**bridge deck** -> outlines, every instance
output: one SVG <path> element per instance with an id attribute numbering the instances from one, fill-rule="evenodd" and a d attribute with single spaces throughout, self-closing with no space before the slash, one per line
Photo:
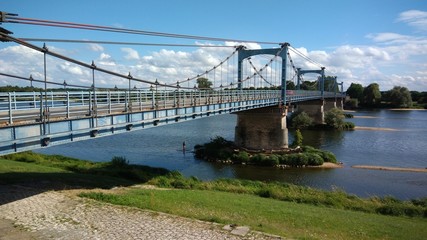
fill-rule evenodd
<path id="1" fill-rule="evenodd" d="M 247 91 L 232 91 L 181 91 L 165 92 L 155 91 L 113 92 L 62 92 L 34 93 L 14 93 L 0 94 L 0 155 L 15 152 L 29 150 L 52 145 L 87 139 L 98 136 L 104 136 L 133 130 L 146 128 L 204 117 L 264 107 L 278 105 L 282 103 L 279 90 Z M 317 91 L 288 91 L 285 103 L 320 99 L 326 97 L 337 97 L 335 93 L 328 93 L 323 96 Z"/>

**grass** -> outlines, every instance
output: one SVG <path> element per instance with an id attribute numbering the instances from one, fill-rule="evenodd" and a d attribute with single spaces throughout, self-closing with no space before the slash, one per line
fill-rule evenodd
<path id="1" fill-rule="evenodd" d="M 388 197 L 382 198 L 374 197 L 367 199 L 363 199 L 340 190 L 328 191 L 319 190 L 313 188 L 278 182 L 266 182 L 232 179 L 222 179 L 206 182 L 200 181 L 195 177 L 187 178 L 183 177 L 179 172 L 171 172 L 170 174 L 153 178 L 149 183 L 160 187 L 186 189 L 209 190 L 236 193 L 241 193 L 250 194 L 266 198 L 271 198 L 283 201 L 311 204 L 317 206 L 323 206 L 337 209 L 341 209 L 388 215 L 418 217 L 422 217 L 427 218 L 427 198 L 425 198 L 409 201 L 401 201 L 392 197 Z"/>
<path id="2" fill-rule="evenodd" d="M 427 198 L 409 201 L 400 201 L 391 197 L 362 199 L 341 191 L 325 191 L 283 183 L 271 183 L 232 179 L 224 179 L 207 182 L 201 181 L 194 177 L 186 178 L 177 172 L 168 172 L 167 170 L 127 164 L 126 158 L 116 157 L 109 162 L 97 163 L 58 156 L 50 156 L 27 152 L 5 156 L 0 161 L 0 183 L 10 184 L 45 181 L 62 184 L 66 187 L 93 188 L 98 187 L 109 188 L 115 186 L 125 186 L 146 182 L 163 187 L 162 191 L 156 190 L 129 188 L 116 194 L 111 194 L 96 192 L 83 192 L 80 196 L 120 205 L 131 206 L 203 220 L 227 224 L 249 225 L 252 229 L 297 239 L 424 239 L 427 234 Z"/>
<path id="3" fill-rule="evenodd" d="M 427 234 L 427 220 L 420 218 L 396 217 L 338 209 L 275 200 L 248 194 L 243 194 L 206 190 L 191 190 L 187 189 L 175 190 L 139 190 L 129 190 L 125 193 L 117 194 L 108 194 L 96 192 L 81 193 L 80 196 L 120 205 L 130 206 L 157 211 L 224 224 L 248 225 L 252 229 L 297 239 L 424 239 Z"/>
<path id="4" fill-rule="evenodd" d="M 38 154 L 31 152 L 25 152 L 3 156 L 0 160 L 0 182 L 7 183 L 15 183 L 45 181 L 55 182 L 66 187 L 76 186 L 81 187 L 95 187 L 110 188 L 116 186 L 128 186 L 137 183 L 142 183 L 146 182 L 154 177 L 168 173 L 168 170 L 159 168 L 153 168 L 145 166 L 133 165 L 127 163 L 124 158 L 115 157 L 109 162 L 94 162 L 82 160 L 56 155 L 48 155 Z"/>

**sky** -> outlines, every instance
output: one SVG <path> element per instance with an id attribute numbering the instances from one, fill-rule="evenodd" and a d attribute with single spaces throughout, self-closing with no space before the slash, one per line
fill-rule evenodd
<path id="1" fill-rule="evenodd" d="M 250 41 L 243 44 L 249 49 L 279 48 L 279 44 L 263 44 L 259 42 L 290 43 L 292 47 L 326 68 L 326 75 L 337 76 L 339 82 L 344 82 L 344 91 L 353 82 L 365 86 L 377 82 L 383 92 L 399 85 L 415 91 L 427 91 L 427 0 L 302 0 L 298 1 L 276 0 L 217 0 L 213 1 L 197 0 L 90 0 L 59 1 L 55 0 L 0 0 L 0 11 L 17 14 L 22 18 L 29 18 L 90 24 L 139 30 L 223 38 L 237 41 L 210 41 L 159 37 L 48 27 L 3 22 L 0 26 L 13 32 L 12 36 L 19 38 L 44 38 L 130 42 L 228 46 L 240 45 L 239 40 Z M 61 43 L 46 42 L 48 49 L 89 64 L 93 61 L 97 66 L 117 72 L 152 81 L 156 79 L 164 83 L 174 83 L 200 74 L 221 62 L 235 50 L 229 47 L 219 48 L 123 45 Z M 43 54 L 14 43 L 0 42 L 0 73 L 43 79 Z M 47 61 L 47 80 L 88 86 L 92 80 L 91 70 L 48 56 Z M 126 86 L 128 80 L 97 73 L 97 86 Z M 0 76 L 0 85 L 28 85 L 26 81 Z M 229 82 L 233 80 L 222 78 L 236 78 L 235 69 L 225 65 L 220 81 Z M 319 67 L 291 54 L 298 66 L 304 69 L 314 69 Z M 269 57 L 254 57 L 254 63 L 258 69 L 268 63 Z M 317 76 L 306 76 L 306 80 L 314 80 Z M 31 42 L 41 47 L 44 42 Z"/>

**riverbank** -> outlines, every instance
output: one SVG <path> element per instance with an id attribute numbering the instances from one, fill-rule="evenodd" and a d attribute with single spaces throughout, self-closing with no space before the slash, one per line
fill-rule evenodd
<path id="1" fill-rule="evenodd" d="M 223 230 L 221 226 L 247 226 L 254 231 L 247 234 L 258 234 L 257 230 L 290 238 L 338 239 L 360 239 L 362 236 L 351 229 L 363 230 L 363 238 L 380 238 L 386 234 L 391 239 L 419 239 L 427 233 L 427 220 L 422 217 L 424 200 L 402 201 L 391 198 L 378 198 L 364 199 L 338 191 L 324 191 L 290 184 L 231 179 L 224 179 L 213 181 L 201 181 L 194 177 L 186 178 L 176 171 L 156 176 L 145 172 L 146 178 L 130 180 L 124 175 L 111 177 L 107 172 L 102 175 L 95 171 L 81 171 L 81 167 L 64 167 L 64 162 L 76 166 L 88 165 L 86 161 L 48 156 L 27 153 L 14 155 L 14 160 L 0 159 L 0 180 L 5 188 L 12 187 L 7 193 L 0 191 L 2 217 L 14 221 L 14 225 L 42 235 L 41 240 L 47 236 L 69 236 L 76 239 L 87 239 L 100 238 L 119 239 L 125 236 L 163 238 L 170 235 L 178 238 L 195 239 L 216 239 L 210 237 L 234 239 L 250 238 L 275 239 L 269 235 L 230 235 L 230 230 Z M 205 227 L 197 228 L 198 235 L 186 235 L 178 230 L 175 236 L 175 221 L 180 226 L 197 225 L 200 219 Z M 136 169 L 124 162 L 120 161 L 115 163 L 115 170 L 126 169 Z M 114 204 L 96 203 L 79 197 L 89 198 Z M 170 213 L 171 218 L 156 218 L 164 215 L 158 212 Z M 104 190 L 98 190 L 95 186 L 103 182 Z M 186 232 L 193 232 L 182 226 Z M 147 181 L 145 185 L 137 184 Z"/>

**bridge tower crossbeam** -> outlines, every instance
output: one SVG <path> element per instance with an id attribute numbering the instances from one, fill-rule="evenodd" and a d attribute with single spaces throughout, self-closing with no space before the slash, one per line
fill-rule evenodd
<path id="1" fill-rule="evenodd" d="M 242 73 L 243 75 L 242 66 L 243 60 L 252 56 L 264 54 L 269 55 L 273 55 L 281 57 L 282 61 L 281 72 L 281 100 L 282 104 L 285 104 L 286 98 L 286 67 L 288 52 L 289 43 L 282 43 L 281 48 L 259 49 L 252 49 L 248 50 L 243 46 L 238 47 L 238 89 L 242 90 L 242 82 L 243 78 Z"/>
<path id="2" fill-rule="evenodd" d="M 297 68 L 297 90 L 301 90 L 300 89 L 301 76 L 308 73 L 313 73 L 320 74 L 321 76 L 321 80 L 319 88 L 320 88 L 321 94 L 323 97 L 324 93 L 324 92 L 325 72 L 325 67 L 321 67 L 321 69 L 319 70 L 302 70 L 301 68 Z"/>

